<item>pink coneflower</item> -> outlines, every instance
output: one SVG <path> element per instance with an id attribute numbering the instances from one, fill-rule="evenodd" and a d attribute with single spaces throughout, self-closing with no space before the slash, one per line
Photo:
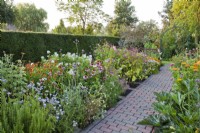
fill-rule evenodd
<path id="1" fill-rule="evenodd" d="M 84 80 L 88 79 L 88 76 L 84 75 L 83 78 Z"/>

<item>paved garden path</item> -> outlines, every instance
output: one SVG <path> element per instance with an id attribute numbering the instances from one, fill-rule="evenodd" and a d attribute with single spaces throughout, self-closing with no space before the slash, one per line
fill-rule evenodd
<path id="1" fill-rule="evenodd" d="M 155 97 L 154 92 L 169 91 L 170 91 L 173 82 L 172 80 L 171 73 L 169 70 L 169 66 L 167 65 L 162 67 L 161 66 L 161 70 L 158 74 L 150 76 L 150 77 L 132 91 L 122 100 L 114 107 L 108 110 L 104 118 L 95 122 L 85 129 L 82 133 L 150 133 L 153 131 L 153 127 L 148 126 L 138 125 L 137 122 L 138 122 L 149 115 L 153 113 L 155 113 L 152 107 L 151 106 L 154 101 L 155 103 Z"/>

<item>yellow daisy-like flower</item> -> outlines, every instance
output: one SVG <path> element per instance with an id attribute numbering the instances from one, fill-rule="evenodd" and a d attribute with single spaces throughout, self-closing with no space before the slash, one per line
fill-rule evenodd
<path id="1" fill-rule="evenodd" d="M 184 65 L 188 64 L 185 62 L 180 63 L 183 65 Z"/>
<path id="2" fill-rule="evenodd" d="M 179 82 L 183 80 L 180 78 L 177 79 L 178 83 Z"/>
<path id="3" fill-rule="evenodd" d="M 198 68 L 196 69 L 195 67 L 193 70 L 194 72 L 198 72 Z"/>

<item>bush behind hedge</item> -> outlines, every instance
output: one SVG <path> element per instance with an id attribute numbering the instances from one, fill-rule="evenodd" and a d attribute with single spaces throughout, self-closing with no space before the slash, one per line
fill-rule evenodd
<path id="1" fill-rule="evenodd" d="M 24 32 L 13 32 L 3 31 L 2 33 L 1 31 L 0 50 L 0 56 L 3 56 L 3 51 L 4 51 L 8 54 L 14 54 L 14 60 L 19 59 L 20 59 L 22 55 L 21 53 L 25 53 L 25 56 L 22 58 L 25 60 L 35 61 L 33 62 L 39 61 L 42 55 L 46 55 L 46 51 L 49 50 L 52 52 L 59 51 L 61 48 L 63 53 L 69 52 L 73 53 L 77 53 L 76 40 L 78 40 L 78 45 L 77 43 L 78 48 L 78 52 L 81 53 L 83 49 L 87 54 L 93 54 L 93 52 L 97 44 L 102 44 L 106 41 L 111 44 L 116 45 L 119 40 L 120 39 L 115 37 L 97 36 L 92 36 L 72 35 L 56 34 L 44 33 Z"/>

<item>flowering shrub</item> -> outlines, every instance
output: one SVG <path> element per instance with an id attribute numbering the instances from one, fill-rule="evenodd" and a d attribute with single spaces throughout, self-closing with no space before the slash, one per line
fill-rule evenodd
<path id="1" fill-rule="evenodd" d="M 135 81 L 136 80 L 141 80 L 146 78 L 150 75 L 157 72 L 158 71 L 160 66 L 160 62 L 158 59 L 149 57 L 143 54 L 144 53 L 140 53 L 135 49 L 118 49 L 115 47 L 111 47 L 108 45 L 104 45 L 98 47 L 95 52 L 96 58 L 105 62 L 112 61 L 112 64 L 119 73 L 121 78 L 123 77 L 124 78 L 131 82 Z"/>
<path id="2" fill-rule="evenodd" d="M 199 106 L 200 100 L 200 72 L 199 74 L 200 68 L 200 60 L 197 58 L 187 59 L 189 58 L 181 56 L 177 56 L 172 59 L 175 60 L 174 64 L 172 64 L 170 69 L 171 69 L 174 79 L 174 84 L 171 92 L 167 93 L 168 92 L 156 93 L 157 98 L 157 102 L 153 104 L 154 108 L 159 114 L 152 115 L 140 122 L 140 124 L 151 125 L 155 126 L 156 128 L 156 132 L 177 132 L 198 133 L 200 128 L 200 119 L 199 121 L 200 115 L 200 110 Z M 177 60 L 177 58 L 181 58 L 181 60 Z"/>

